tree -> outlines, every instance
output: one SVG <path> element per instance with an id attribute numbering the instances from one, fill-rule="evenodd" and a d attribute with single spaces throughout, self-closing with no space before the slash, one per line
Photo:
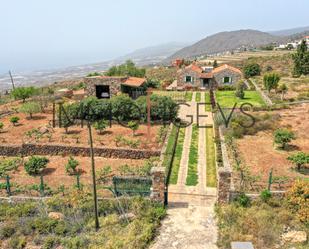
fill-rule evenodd
<path id="1" fill-rule="evenodd" d="M 308 75 L 309 73 L 309 53 L 306 41 L 304 39 L 299 46 L 298 45 L 297 52 L 292 56 L 294 63 L 293 74 L 298 77 L 302 75 Z"/>
<path id="2" fill-rule="evenodd" d="M 288 44 L 286 47 L 287 50 L 293 50 L 294 48 L 292 44 Z"/>
<path id="3" fill-rule="evenodd" d="M 34 87 L 17 87 L 19 88 L 15 88 L 11 93 L 11 94 L 15 99 L 19 99 L 23 100 L 24 103 L 26 99 L 36 94 L 38 90 Z"/>
<path id="4" fill-rule="evenodd" d="M 132 130 L 133 134 L 133 136 L 135 136 L 135 132 L 139 127 L 139 123 L 135 121 L 129 121 L 128 123 L 128 127 Z"/>
<path id="5" fill-rule="evenodd" d="M 100 121 L 96 121 L 93 126 L 94 126 L 94 127 L 98 132 L 99 130 L 99 134 L 102 134 L 105 129 L 107 128 L 108 124 L 106 120 L 98 120 Z"/>
<path id="6" fill-rule="evenodd" d="M 29 116 L 31 120 L 33 118 L 33 114 L 35 114 L 41 112 L 41 107 L 39 103 L 35 102 L 26 102 L 28 103 L 24 103 L 19 109 L 20 112 L 30 115 Z"/>
<path id="7" fill-rule="evenodd" d="M 16 126 L 18 123 L 20 119 L 19 117 L 15 116 L 14 116 L 10 118 L 10 122 L 14 125 L 12 126 Z"/>
<path id="8" fill-rule="evenodd" d="M 218 65 L 217 60 L 214 60 L 213 65 L 214 68 L 218 67 Z"/>
<path id="9" fill-rule="evenodd" d="M 297 168 L 298 171 L 300 171 L 301 167 L 302 167 L 307 164 L 309 163 L 309 154 L 307 153 L 302 152 L 298 152 L 298 153 L 292 155 L 287 158 L 290 161 L 294 163 Z"/>
<path id="10" fill-rule="evenodd" d="M 284 83 L 283 83 L 279 85 L 278 89 L 281 94 L 281 100 L 284 100 L 284 96 L 288 90 L 288 88 L 286 84 Z"/>
<path id="11" fill-rule="evenodd" d="M 277 129 L 274 133 L 274 141 L 275 143 L 280 145 L 282 149 L 285 149 L 287 144 L 292 141 L 292 140 L 296 138 L 294 133 L 292 131 L 285 129 Z"/>
<path id="12" fill-rule="evenodd" d="M 29 175 L 38 175 L 47 165 L 49 161 L 46 157 L 32 156 L 31 157 L 26 163 L 25 161 L 24 167 L 26 171 Z"/>
<path id="13" fill-rule="evenodd" d="M 2 130 L 4 126 L 4 125 L 1 121 L 0 124 L 0 134 Z"/>
<path id="14" fill-rule="evenodd" d="M 243 69 L 244 74 L 245 78 L 249 78 L 255 76 L 260 75 L 261 71 L 260 65 L 256 63 L 251 63 L 246 65 L 245 65 Z"/>
<path id="15" fill-rule="evenodd" d="M 65 167 L 67 173 L 72 175 L 77 173 L 76 167 L 77 168 L 79 164 L 79 162 L 71 156 L 70 157 L 68 160 L 68 162 Z"/>
<path id="16" fill-rule="evenodd" d="M 269 94 L 272 89 L 277 89 L 279 81 L 280 81 L 280 76 L 276 73 L 268 73 L 264 75 L 263 80 L 264 86 L 266 90 L 267 88 L 267 90 Z"/>
<path id="17" fill-rule="evenodd" d="M 244 81 L 239 81 L 236 85 L 236 89 L 235 96 L 241 99 L 244 99 L 245 95 L 244 88 L 245 90 L 245 85 Z"/>
<path id="18" fill-rule="evenodd" d="M 123 64 L 118 66 L 114 66 L 112 67 L 107 71 L 105 75 L 110 76 L 123 76 L 140 77 L 145 77 L 146 71 L 144 68 L 140 68 L 136 67 L 134 63 L 130 60 L 128 60 Z"/>

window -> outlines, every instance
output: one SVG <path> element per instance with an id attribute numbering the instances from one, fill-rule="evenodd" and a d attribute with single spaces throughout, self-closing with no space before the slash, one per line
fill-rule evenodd
<path id="1" fill-rule="evenodd" d="M 193 77 L 191 76 L 187 76 L 186 75 L 185 80 L 188 84 L 189 81 L 190 83 L 193 82 Z"/>
<path id="2" fill-rule="evenodd" d="M 223 83 L 231 83 L 232 81 L 231 77 L 224 77 L 223 79 Z"/>

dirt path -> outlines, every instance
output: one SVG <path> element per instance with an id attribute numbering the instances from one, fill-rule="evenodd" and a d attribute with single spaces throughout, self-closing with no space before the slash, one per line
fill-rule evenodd
<path id="1" fill-rule="evenodd" d="M 159 235 L 156 239 L 154 243 L 150 248 L 155 249 L 217 249 L 216 243 L 217 239 L 217 229 L 214 211 L 214 206 L 216 199 L 216 189 L 210 188 L 206 188 L 206 136 L 204 128 L 199 128 L 198 147 L 198 184 L 195 186 L 185 186 L 187 176 L 189 153 L 192 134 L 192 124 L 186 128 L 185 137 L 177 184 L 169 186 L 168 196 L 169 200 L 169 204 L 167 212 L 167 217 L 163 220 Z M 188 102 L 191 107 L 182 106 L 179 115 L 182 119 L 188 115 L 193 115 L 193 122 L 197 123 L 197 104 L 195 101 L 195 94 L 193 94 L 192 102 Z M 203 126 L 207 124 L 212 124 L 211 114 L 205 112 L 205 108 L 202 104 L 199 108 L 199 115 L 209 115 L 205 118 L 200 117 L 198 125 Z M 204 93 L 202 93 L 201 102 L 204 100 Z"/>

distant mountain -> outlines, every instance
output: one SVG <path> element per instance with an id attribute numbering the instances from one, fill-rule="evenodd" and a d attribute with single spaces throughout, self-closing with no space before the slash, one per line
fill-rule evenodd
<path id="1" fill-rule="evenodd" d="M 276 36 L 272 35 L 268 33 L 255 30 L 237 30 L 239 31 L 222 32 L 209 36 L 205 38 L 190 46 L 184 48 L 178 51 L 171 56 L 167 58 L 168 61 L 172 60 L 176 58 L 192 58 L 203 55 L 219 53 L 234 50 L 238 48 L 245 47 L 252 47 L 252 48 L 268 44 L 275 42 L 280 42 L 286 39 Z"/>
<path id="2" fill-rule="evenodd" d="M 160 62 L 173 54 L 179 50 L 189 45 L 188 43 L 180 42 L 172 42 L 168 43 L 155 46 L 147 47 L 136 50 L 128 54 L 118 58 L 113 61 L 120 63 L 126 60 L 130 59 L 134 61 L 136 63 L 140 65 L 154 64 L 158 62 Z"/>
<path id="3" fill-rule="evenodd" d="M 294 35 L 300 33 L 302 33 L 306 31 L 309 31 L 309 26 L 305 27 L 301 27 L 290 29 L 281 30 L 277 31 L 272 31 L 268 32 L 269 34 L 277 36 L 289 36 Z"/>

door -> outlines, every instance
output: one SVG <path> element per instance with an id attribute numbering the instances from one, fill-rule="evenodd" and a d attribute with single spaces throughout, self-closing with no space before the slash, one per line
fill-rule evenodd
<path id="1" fill-rule="evenodd" d="M 106 85 L 98 85 L 94 86 L 96 87 L 96 97 L 99 99 L 109 99 L 110 97 L 110 87 Z"/>

